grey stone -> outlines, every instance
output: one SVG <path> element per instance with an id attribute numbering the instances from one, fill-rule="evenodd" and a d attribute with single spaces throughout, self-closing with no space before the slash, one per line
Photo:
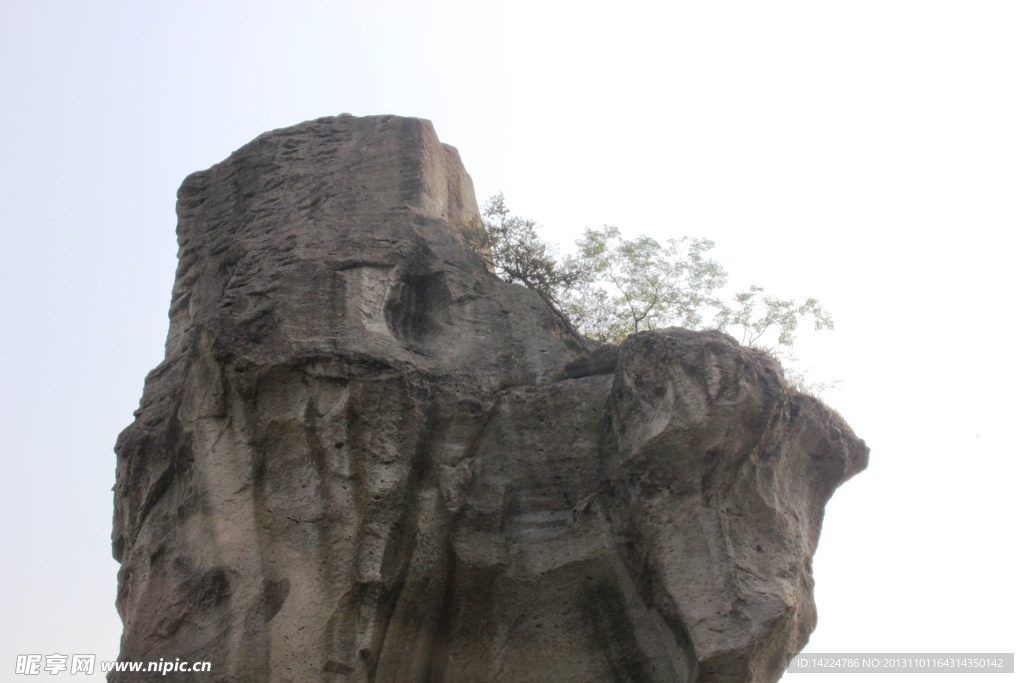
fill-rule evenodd
<path id="1" fill-rule="evenodd" d="M 165 359 L 148 377 L 136 420 L 118 437 L 113 548 L 120 567 L 117 606 L 124 622 L 121 659 L 211 661 L 211 673 L 174 674 L 179 681 L 313 682 L 774 681 L 814 627 L 811 566 L 826 502 L 838 485 L 867 466 L 867 449 L 839 416 L 813 398 L 786 390 L 776 361 L 719 333 L 670 329 L 633 335 L 618 348 L 583 349 L 534 292 L 497 279 L 463 238 L 462 227 L 478 214 L 473 188 L 456 151 L 439 142 L 429 121 L 343 115 L 264 134 L 218 165 L 187 177 L 178 194 L 179 255 Z M 149 680 L 154 674 L 119 673 L 111 681 Z"/>

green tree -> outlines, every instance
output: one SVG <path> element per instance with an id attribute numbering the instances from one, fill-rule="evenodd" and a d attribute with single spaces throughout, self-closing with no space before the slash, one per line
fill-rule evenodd
<path id="1" fill-rule="evenodd" d="M 570 333 L 586 348 L 592 345 L 565 312 L 564 304 L 575 292 L 587 289 L 595 275 L 591 267 L 577 258 L 561 258 L 556 249 L 538 236 L 535 221 L 511 214 L 505 203 L 503 195 L 499 193 L 488 200 L 481 209 L 482 222 L 469 225 L 465 231 L 468 241 L 487 259 L 489 267 L 503 280 L 521 284 L 537 292 L 553 313 L 563 321 Z"/>
<path id="2" fill-rule="evenodd" d="M 779 346 L 792 347 L 795 341 L 795 334 L 800 322 L 810 322 L 815 331 L 834 329 L 834 323 L 830 314 L 822 309 L 820 302 L 813 298 L 806 298 L 802 304 L 797 304 L 796 300 L 786 300 L 764 294 L 764 288 L 754 285 L 746 291 L 734 295 L 735 307 L 719 303 L 715 317 L 717 330 L 733 331 L 742 344 L 750 346 L 757 345 L 772 350 Z M 769 345 L 761 341 L 773 327 L 776 337 L 775 344 Z"/>
<path id="3" fill-rule="evenodd" d="M 725 269 L 708 255 L 715 245 L 709 239 L 682 237 L 663 244 L 647 236 L 625 239 L 618 228 L 586 229 L 573 254 L 562 256 L 538 235 L 536 222 L 511 213 L 500 193 L 482 206 L 482 222 L 466 227 L 467 240 L 483 254 L 498 277 L 534 289 L 582 344 L 617 342 L 636 332 L 677 325 L 695 329 L 716 329 L 734 335 L 742 344 L 761 347 L 789 365 L 797 358 L 791 353 L 800 323 L 810 323 L 815 330 L 834 329 L 833 320 L 816 299 L 806 298 L 802 303 L 765 294 L 764 289 L 755 285 L 733 296 L 728 304 L 716 295 L 728 283 Z M 829 383 L 810 384 L 803 373 L 789 370 L 787 377 L 797 389 L 814 392 L 830 387 Z"/>
<path id="4" fill-rule="evenodd" d="M 606 226 L 600 230 L 586 229 L 583 238 L 576 242 L 578 252 L 572 262 L 589 274 L 565 294 L 563 303 L 570 318 L 585 335 L 599 341 L 620 341 L 632 333 L 680 324 L 692 328 L 701 327 L 705 310 L 722 305 L 713 292 L 725 285 L 727 275 L 721 265 L 704 255 L 715 245 L 709 239 L 671 239 L 664 245 L 645 235 L 631 240 L 623 238 L 618 228 Z"/>

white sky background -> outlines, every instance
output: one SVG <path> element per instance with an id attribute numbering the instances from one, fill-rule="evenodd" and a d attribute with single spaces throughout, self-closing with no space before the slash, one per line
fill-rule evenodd
<path id="1" fill-rule="evenodd" d="M 569 246 L 585 226 L 617 225 L 628 235 L 710 237 L 736 288 L 757 282 L 779 296 L 818 296 L 837 320 L 835 333 L 806 334 L 797 342 L 815 377 L 844 381 L 828 398 L 872 448 L 870 469 L 840 489 L 829 505 L 815 569 L 820 624 L 805 652 L 1021 652 L 1021 391 L 1019 261 L 1024 200 L 1024 6 L 1017 2 L 716 2 L 712 3 L 392 2 L 70 2 L 3 0 L 0 4 L 0 523 L 0 673 L 21 653 L 91 653 L 116 658 L 120 623 L 113 606 L 117 568 L 109 549 L 115 438 L 139 403 L 144 375 L 161 360 L 175 263 L 174 194 L 185 174 L 214 164 L 261 132 L 325 115 L 389 113 L 430 118 L 443 140 L 459 148 L 481 200 L 503 190 L 513 211 L 540 221 L 547 239 Z M 824 676 L 788 676 L 809 683 Z"/>

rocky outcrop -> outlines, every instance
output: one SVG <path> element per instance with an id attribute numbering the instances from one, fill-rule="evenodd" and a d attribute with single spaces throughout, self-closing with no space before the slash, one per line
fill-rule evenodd
<path id="1" fill-rule="evenodd" d="M 868 450 L 837 415 L 813 398 L 787 391 L 776 361 L 719 333 L 670 329 L 634 335 L 619 347 L 584 350 L 531 290 L 499 281 L 464 240 L 462 227 L 478 214 L 473 189 L 455 150 L 440 143 L 428 121 L 344 115 L 265 134 L 210 169 L 188 177 L 178 193 L 179 264 L 172 299 L 165 361 L 149 375 L 136 420 L 118 438 L 113 547 L 121 566 L 117 606 L 124 622 L 121 659 L 210 661 L 211 673 L 175 673 L 179 681 L 455 683 L 549 681 L 774 682 L 815 625 L 811 568 L 825 504 L 837 486 L 866 466 Z M 113 681 L 148 680 L 146 674 L 121 673 Z"/>

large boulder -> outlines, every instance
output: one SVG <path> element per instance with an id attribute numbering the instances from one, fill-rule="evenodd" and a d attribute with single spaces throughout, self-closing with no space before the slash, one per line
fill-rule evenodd
<path id="1" fill-rule="evenodd" d="M 838 415 L 816 400 L 787 389 L 776 361 L 721 334 L 676 328 L 633 335 L 618 348 L 586 349 L 532 290 L 498 280 L 466 238 L 466 227 L 478 216 L 473 188 L 455 149 L 440 143 L 430 123 L 416 118 L 339 116 L 266 133 L 210 169 L 187 177 L 178 194 L 179 255 L 165 360 L 149 375 L 136 419 L 118 438 L 113 549 L 120 566 L 117 606 L 124 623 L 122 660 L 209 662 L 210 673 L 174 673 L 179 681 L 464 683 L 537 681 L 764 682 L 776 680 L 815 626 L 811 565 L 826 502 L 838 485 L 867 466 L 867 449 Z M 156 680 L 158 673 L 112 673 L 114 681 Z"/>

